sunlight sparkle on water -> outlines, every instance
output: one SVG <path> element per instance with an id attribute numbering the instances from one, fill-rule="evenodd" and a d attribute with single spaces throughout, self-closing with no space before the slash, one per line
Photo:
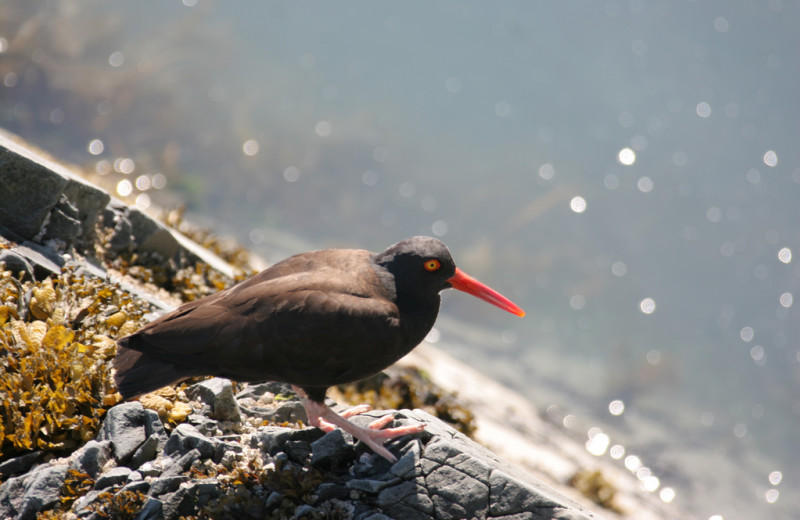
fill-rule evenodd
<path id="1" fill-rule="evenodd" d="M 599 431 L 590 437 L 585 444 L 586 450 L 593 455 L 598 456 L 602 456 L 607 450 L 610 440 L 608 435 Z"/>
<path id="2" fill-rule="evenodd" d="M 791 262 L 792 258 L 792 252 L 790 248 L 785 247 L 778 251 L 778 259 L 783 263 L 787 264 Z"/>
<path id="3" fill-rule="evenodd" d="M 672 502 L 675 498 L 676 494 L 673 488 L 669 487 L 666 487 L 661 489 L 659 493 L 659 497 L 663 502 L 668 503 Z"/>
<path id="4" fill-rule="evenodd" d="M 793 296 L 791 293 L 787 292 L 782 294 L 781 294 L 779 298 L 779 301 L 782 307 L 787 308 L 791 307 L 793 302 Z"/>
<path id="5" fill-rule="evenodd" d="M 655 311 L 656 305 L 655 301 L 651 298 L 645 298 L 639 303 L 639 307 L 642 313 L 647 314 L 651 314 Z"/>
<path id="6" fill-rule="evenodd" d="M 625 407 L 623 400 L 614 400 L 609 403 L 609 411 L 612 415 L 617 416 L 621 415 L 624 411 Z"/>
<path id="7" fill-rule="evenodd" d="M 624 277 L 627 272 L 627 267 L 625 263 L 621 261 L 617 261 L 612 264 L 611 269 L 613 275 L 619 277 Z"/>
<path id="8" fill-rule="evenodd" d="M 576 196 L 571 199 L 570 204 L 570 209 L 574 212 L 579 214 L 584 212 L 586 210 L 587 206 L 586 200 L 580 196 Z"/>
<path id="9" fill-rule="evenodd" d="M 547 163 L 542 165 L 541 165 L 538 171 L 540 177 L 545 180 L 552 180 L 555 174 L 555 170 L 552 164 Z"/>
<path id="10" fill-rule="evenodd" d="M 778 162 L 778 158 L 776 152 L 772 150 L 768 150 L 763 157 L 763 161 L 767 166 L 772 167 L 777 166 Z"/>
<path id="11" fill-rule="evenodd" d="M 89 153 L 93 155 L 98 155 L 102 153 L 104 149 L 104 144 L 102 140 L 98 139 L 94 139 L 89 143 L 88 148 Z"/>
<path id="12" fill-rule="evenodd" d="M 144 210 L 148 208 L 151 204 L 151 200 L 149 195 L 145 193 L 140 193 L 135 200 L 135 205 L 140 209 Z"/>
<path id="13" fill-rule="evenodd" d="M 654 183 L 650 177 L 645 176 L 640 178 L 637 182 L 637 187 L 640 191 L 644 193 L 648 193 L 652 191 L 654 187 Z"/>
<path id="14" fill-rule="evenodd" d="M 634 164 L 636 160 L 636 154 L 634 150 L 628 147 L 625 147 L 618 152 L 618 161 L 623 165 L 630 166 Z"/>
<path id="15" fill-rule="evenodd" d="M 781 471 L 773 471 L 769 474 L 768 478 L 770 483 L 774 486 L 776 486 L 780 484 L 782 480 L 783 476 Z"/>
<path id="16" fill-rule="evenodd" d="M 700 102 L 696 107 L 696 111 L 697 115 L 703 118 L 708 118 L 711 114 L 711 108 L 708 102 Z"/>
<path id="17" fill-rule="evenodd" d="M 283 173 L 284 179 L 288 182 L 296 182 L 300 177 L 300 172 L 298 168 L 294 166 L 290 166 L 285 169 Z"/>
<path id="18" fill-rule="evenodd" d="M 765 500 L 769 503 L 774 503 L 778 500 L 779 496 L 779 491 L 776 489 L 771 489 L 765 492 Z"/>
<path id="19" fill-rule="evenodd" d="M 253 139 L 249 139 L 243 143 L 242 149 L 244 154 L 248 156 L 255 156 L 259 151 L 260 147 L 258 142 Z"/>
<path id="20" fill-rule="evenodd" d="M 318 136 L 323 137 L 329 137 L 332 133 L 332 125 L 329 121 L 323 120 L 317 123 L 315 127 L 315 132 Z"/>
<path id="21" fill-rule="evenodd" d="M 745 326 L 747 327 L 743 327 L 740 331 L 740 338 L 745 342 L 749 342 L 753 340 L 754 336 L 754 329 L 749 326 Z"/>
<path id="22" fill-rule="evenodd" d="M 625 453 L 625 449 L 623 445 L 616 444 L 609 449 L 609 453 L 610 457 L 617 460 L 623 457 Z"/>
<path id="23" fill-rule="evenodd" d="M 132 173 L 135 169 L 135 164 L 133 160 L 129 158 L 119 158 L 114 161 L 113 167 L 115 171 L 119 173 L 126 174 Z"/>
<path id="24" fill-rule="evenodd" d="M 119 196 L 125 197 L 131 194 L 133 190 L 133 185 L 129 180 L 125 179 L 120 181 L 117 185 L 117 192 Z"/>

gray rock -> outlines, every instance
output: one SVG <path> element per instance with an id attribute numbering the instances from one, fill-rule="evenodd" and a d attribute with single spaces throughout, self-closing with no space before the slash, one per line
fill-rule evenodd
<path id="1" fill-rule="evenodd" d="M 296 520 L 300 520 L 308 518 L 313 518 L 321 512 L 312 506 L 307 504 L 303 504 L 296 508 L 294 514 L 292 518 Z"/>
<path id="2" fill-rule="evenodd" d="M 27 472 L 38 459 L 42 455 L 42 451 L 35 451 L 3 461 L 0 465 L 0 478 L 7 478 L 13 475 Z"/>
<path id="3" fill-rule="evenodd" d="M 103 441 L 91 440 L 76 452 L 75 457 L 70 465 L 70 469 L 73 469 L 88 474 L 91 478 L 96 479 L 101 470 L 112 457 L 112 442 L 108 440 Z"/>
<path id="4" fill-rule="evenodd" d="M 146 438 L 144 442 L 138 447 L 132 456 L 129 465 L 133 468 L 139 468 L 144 463 L 155 459 L 158 452 L 159 438 L 152 436 Z"/>
<path id="5" fill-rule="evenodd" d="M 16 275 L 23 272 L 30 279 L 34 279 L 34 269 L 30 262 L 22 255 L 18 252 L 13 250 L 4 250 L 0 251 L 0 265 L 4 266 L 4 270 L 10 271 Z"/>
<path id="6" fill-rule="evenodd" d="M 0 186 L 4 186 L 0 193 L 0 224 L 27 239 L 34 239 L 48 219 L 51 209 L 55 206 L 68 182 L 66 178 L 36 161 L 28 150 L 0 135 Z"/>
<path id="7" fill-rule="evenodd" d="M 161 258 L 166 260 L 172 258 L 178 252 L 179 246 L 178 242 L 169 230 L 162 224 L 135 207 L 129 207 L 126 217 L 130 224 L 137 251 L 144 253 L 151 253 L 159 255 Z"/>
<path id="8" fill-rule="evenodd" d="M 106 205 L 109 203 L 111 197 L 108 192 L 91 184 L 74 179 L 70 179 L 67 185 L 64 189 L 63 193 L 74 206 L 77 210 L 77 219 L 82 225 L 83 230 L 79 238 L 83 240 L 88 240 L 92 239 L 96 223 Z"/>
<path id="9" fill-rule="evenodd" d="M 267 511 L 277 507 L 281 504 L 284 496 L 283 494 L 277 491 L 272 491 L 267 497 L 264 504 Z"/>
<path id="10" fill-rule="evenodd" d="M 0 518 L 14 518 L 20 508 L 24 494 L 25 484 L 28 475 L 23 475 L 18 477 L 13 477 L 0 484 Z"/>
<path id="11" fill-rule="evenodd" d="M 371 494 L 375 494 L 387 487 L 391 486 L 401 481 L 398 477 L 393 479 L 385 480 L 361 479 L 352 479 L 347 481 L 346 485 L 348 488 L 366 492 Z"/>
<path id="12" fill-rule="evenodd" d="M 127 481 L 132 471 L 130 468 L 124 467 L 115 467 L 104 473 L 99 477 L 97 479 L 95 483 L 94 489 L 99 490 L 107 488 L 116 485 L 122 484 Z"/>
<path id="13" fill-rule="evenodd" d="M 62 194 L 57 203 L 51 210 L 48 221 L 43 229 L 44 233 L 40 233 L 42 241 L 53 240 L 60 240 L 68 244 L 73 243 L 83 232 L 83 227 L 79 217 L 77 208 L 71 203 L 65 194 Z"/>
<path id="14" fill-rule="evenodd" d="M 217 441 L 202 435 L 193 425 L 182 423 L 175 428 L 169 438 L 164 448 L 165 455 L 172 455 L 176 453 L 183 455 L 192 450 L 197 449 L 204 460 L 213 457 L 216 450 Z"/>
<path id="15" fill-rule="evenodd" d="M 151 482 L 150 491 L 150 495 L 156 497 L 169 493 L 175 492 L 183 482 L 187 482 L 190 477 L 183 475 L 174 476 L 165 478 L 159 478 Z"/>
<path id="16" fill-rule="evenodd" d="M 60 491 L 65 479 L 68 467 L 65 463 L 61 465 L 49 465 L 41 466 L 26 476 L 23 496 L 15 517 L 19 520 L 31 520 L 35 518 L 37 513 L 46 509 L 58 502 Z"/>
<path id="17" fill-rule="evenodd" d="M 148 416 L 139 402 L 120 403 L 109 410 L 98 435 L 98 441 L 111 440 L 114 456 L 122 464 L 127 463 L 138 448 L 146 439 L 145 424 Z"/>
<path id="18" fill-rule="evenodd" d="M 491 498 L 489 512 L 490 516 L 505 516 L 542 509 L 555 510 L 560 506 L 547 496 L 535 493 L 531 493 L 530 484 L 526 485 L 518 479 L 507 474 L 501 470 L 493 470 L 490 477 L 490 489 L 489 494 Z"/>
<path id="19" fill-rule="evenodd" d="M 146 439 L 137 449 L 132 456 L 130 464 L 131 468 L 137 468 L 146 462 L 154 459 L 164 448 L 168 439 L 168 436 L 158 415 L 154 410 L 145 409 L 145 433 Z"/>
<path id="20" fill-rule="evenodd" d="M 26 241 L 10 250 L 26 258 L 33 268 L 33 275 L 35 279 L 42 280 L 52 274 L 60 272 L 65 263 L 64 259 L 57 253 L 51 249 L 39 245 L 29 241 Z"/>
<path id="21" fill-rule="evenodd" d="M 147 494 L 150 488 L 150 483 L 144 480 L 137 480 L 137 481 L 126 483 L 119 491 L 119 493 L 127 491 L 132 492 L 140 492 L 144 494 Z"/>
<path id="22" fill-rule="evenodd" d="M 337 429 L 324 435 L 310 444 L 312 452 L 310 463 L 313 466 L 322 469 L 328 469 L 346 464 L 355 457 L 355 452 L 353 446 L 348 442 L 341 430 Z"/>
<path id="23" fill-rule="evenodd" d="M 422 477 L 418 477 L 405 481 L 397 485 L 383 489 L 378 495 L 376 504 L 383 510 L 394 518 L 401 518 L 409 520 L 429 520 L 433 518 L 434 506 Z"/>
<path id="24" fill-rule="evenodd" d="M 183 455 L 165 468 L 161 475 L 162 478 L 165 478 L 179 475 L 188 470 L 195 461 L 200 459 L 201 455 L 199 449 L 192 449 Z"/>
<path id="25" fill-rule="evenodd" d="M 317 503 L 321 503 L 333 499 L 342 499 L 347 498 L 350 494 L 350 488 L 334 483 L 327 482 L 319 485 L 314 493 L 317 497 Z"/>
<path id="26" fill-rule="evenodd" d="M 186 390 L 187 396 L 191 399 L 198 400 L 204 403 L 208 408 L 207 413 L 204 406 L 203 413 L 216 420 L 239 422 L 241 421 L 241 416 L 238 405 L 234 396 L 230 380 L 222 378 L 213 378 L 193 385 Z"/>
<path id="27" fill-rule="evenodd" d="M 190 514 L 193 512 L 197 495 L 197 483 L 188 482 L 182 485 L 175 491 L 167 495 L 161 496 L 163 517 L 167 520 Z"/>
<path id="28" fill-rule="evenodd" d="M 150 497 L 144 504 L 142 509 L 135 518 L 135 520 L 163 520 L 162 506 L 162 502 L 156 498 Z"/>

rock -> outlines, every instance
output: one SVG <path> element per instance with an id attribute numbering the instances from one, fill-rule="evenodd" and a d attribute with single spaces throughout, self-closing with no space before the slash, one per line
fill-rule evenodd
<path id="1" fill-rule="evenodd" d="M 49 217 L 51 209 L 55 206 L 68 182 L 66 178 L 33 159 L 28 151 L 15 143 L 8 141 L 4 136 L 0 136 L 0 186 L 4 186 L 0 193 L 0 224 L 27 239 L 33 239 L 39 232 Z"/>
<path id="2" fill-rule="evenodd" d="M 429 520 L 433 517 L 433 503 L 428 493 L 424 478 L 417 477 L 413 479 L 405 481 L 397 485 L 383 489 L 378 495 L 376 503 L 380 508 L 395 518 L 401 518 L 409 520 Z"/>
<path id="3" fill-rule="evenodd" d="M 142 464 L 155 458 L 157 454 L 163 450 L 167 442 L 168 437 L 161 421 L 157 413 L 153 410 L 145 409 L 145 424 L 144 422 L 146 440 L 137 448 L 132 457 L 129 465 L 133 468 L 139 468 Z"/>
<path id="4" fill-rule="evenodd" d="M 186 390 L 186 394 L 190 399 L 202 401 L 209 408 L 207 413 L 204 406 L 203 414 L 217 420 L 239 422 L 241 421 L 241 416 L 238 405 L 234 396 L 230 380 L 222 378 L 213 378 L 193 385 Z"/>
<path id="5" fill-rule="evenodd" d="M 355 452 L 353 446 L 345 438 L 344 434 L 341 430 L 337 429 L 324 435 L 310 444 L 312 453 L 310 464 L 315 467 L 322 469 L 329 469 L 341 466 L 353 460 L 355 456 Z"/>
<path id="6" fill-rule="evenodd" d="M 91 478 L 96 479 L 105 465 L 112 457 L 112 442 L 108 440 L 103 441 L 91 440 L 76 452 L 69 468 L 88 474 Z"/>
<path id="7" fill-rule="evenodd" d="M 49 508 L 57 502 L 60 495 L 60 491 L 65 479 L 68 467 L 65 463 L 60 465 L 43 465 L 27 475 L 19 478 L 24 479 L 24 486 L 20 490 L 14 484 L 15 493 L 22 492 L 18 495 L 19 499 L 13 506 L 12 510 L 3 511 L 3 492 L 0 488 L 0 511 L 3 515 L 15 518 L 19 520 L 33 520 L 39 512 Z M 10 480 L 3 485 L 4 489 Z"/>
<path id="8" fill-rule="evenodd" d="M 13 250 L 2 250 L 0 253 L 0 265 L 4 266 L 3 270 L 8 270 L 15 274 L 21 273 L 25 273 L 29 279 L 34 279 L 34 270 L 32 264 L 22 255 L 20 253 Z"/>
<path id="9" fill-rule="evenodd" d="M 296 508 L 292 519 L 299 520 L 311 518 L 316 518 L 320 511 L 312 506 L 307 504 L 303 504 Z"/>
<path id="10" fill-rule="evenodd" d="M 146 439 L 145 423 L 147 422 L 147 415 L 139 402 L 120 403 L 109 410 L 98 435 L 98 441 L 111 440 L 115 459 L 122 464 L 127 463 L 139 447 Z"/>
<path id="11" fill-rule="evenodd" d="M 0 463 L 0 478 L 5 479 L 13 475 L 27 472 L 40 457 L 43 453 L 37 450 L 20 456 L 9 459 Z"/>
<path id="12" fill-rule="evenodd" d="M 183 475 L 155 479 L 151 482 L 150 491 L 150 495 L 155 497 L 176 491 L 181 484 L 188 481 L 190 477 Z"/>
<path id="13" fill-rule="evenodd" d="M 172 455 L 176 453 L 183 455 L 193 449 L 197 449 L 204 460 L 213 457 L 216 450 L 217 440 L 202 435 L 193 425 L 182 423 L 175 428 L 169 438 L 164 448 L 165 455 Z"/>
<path id="14" fill-rule="evenodd" d="M 52 209 L 45 227 L 43 229 L 44 233 L 40 235 L 42 241 L 55 240 L 59 240 L 67 244 L 73 243 L 83 232 L 83 227 L 79 217 L 78 209 L 70 202 L 66 195 L 62 194 L 57 203 Z"/>
<path id="15" fill-rule="evenodd" d="M 124 467 L 116 467 L 104 473 L 96 480 L 94 489 L 99 490 L 103 489 L 126 482 L 132 471 L 130 468 Z"/>
<path id="16" fill-rule="evenodd" d="M 135 518 L 135 520 L 163 520 L 162 506 L 162 502 L 156 498 L 150 497 L 144 504 L 142 509 Z"/>
<path id="17" fill-rule="evenodd" d="M 29 241 L 26 241 L 10 250 L 23 257 L 29 262 L 33 269 L 33 277 L 37 280 L 42 280 L 52 274 L 59 273 L 65 264 L 64 259 L 57 253 L 51 249 L 39 245 Z"/>
<path id="18" fill-rule="evenodd" d="M 165 468 L 161 475 L 162 478 L 172 477 L 180 474 L 188 470 L 195 461 L 200 459 L 201 455 L 199 449 L 192 449 L 183 455 Z"/>
<path id="19" fill-rule="evenodd" d="M 161 496 L 163 517 L 166 519 L 172 519 L 181 516 L 185 516 L 193 512 L 197 496 L 197 490 L 198 486 L 196 483 L 188 482 L 183 484 L 175 491 L 167 495 Z"/>
<path id="20" fill-rule="evenodd" d="M 315 495 L 317 496 L 317 503 L 321 503 L 333 499 L 342 499 L 347 498 L 350 494 L 350 488 L 334 483 L 327 482 L 319 485 L 315 491 Z"/>

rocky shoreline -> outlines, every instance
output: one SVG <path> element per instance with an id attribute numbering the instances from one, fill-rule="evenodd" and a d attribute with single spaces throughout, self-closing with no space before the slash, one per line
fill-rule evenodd
<path id="1" fill-rule="evenodd" d="M 400 424 L 425 423 L 424 433 L 396 440 L 389 445 L 399 460 L 394 465 L 354 444 L 347 434 L 337 431 L 326 434 L 314 428 L 297 428 L 305 420 L 303 408 L 288 388 L 272 383 L 234 386 L 226 380 L 212 379 L 189 386 L 181 396 L 182 420 L 172 421 L 168 413 L 135 402 L 110 405 L 96 436 L 71 453 L 57 457 L 35 450 L 13 457 L 0 456 L 0 518 L 277 518 L 430 519 L 468 518 L 522 520 L 599 518 L 589 509 L 525 472 L 547 473 L 540 464 L 526 464 L 526 470 L 510 464 L 440 420 L 419 409 L 394 412 Z M 145 289 L 82 251 L 96 246 L 98 229 L 104 234 L 103 247 L 115 253 L 132 253 L 202 262 L 231 279 L 238 273 L 229 263 L 137 209 L 126 204 L 6 135 L 0 135 L 0 233 L 7 242 L 0 250 L 0 260 L 10 271 L 22 271 L 38 281 L 60 273 L 66 266 L 114 284 L 137 297 L 157 313 L 175 305 L 161 293 Z M 630 477 L 622 486 L 628 518 L 666 518 L 661 505 L 637 493 Z M 355 420 L 369 421 L 390 412 L 375 411 Z M 583 456 L 573 453 L 570 461 L 590 461 L 584 451 Z M 447 372 L 439 356 L 437 373 Z M 570 449 L 580 452 L 580 444 L 573 442 Z M 616 512 L 604 511 L 603 516 L 618 517 Z M 508 431 L 521 432 L 519 423 Z M 563 483 L 563 474 L 553 478 Z M 525 439 L 515 443 L 524 448 Z"/>

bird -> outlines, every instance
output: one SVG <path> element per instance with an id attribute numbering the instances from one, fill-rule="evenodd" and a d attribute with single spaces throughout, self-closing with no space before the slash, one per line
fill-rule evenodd
<path id="1" fill-rule="evenodd" d="M 440 291 L 451 288 L 466 292 L 522 318 L 526 313 L 505 297 L 458 269 L 445 243 L 433 237 L 416 236 L 399 242 L 378 253 L 354 249 L 326 249 L 297 254 L 277 263 L 233 287 L 184 304 L 118 341 L 114 366 L 117 389 L 125 401 L 202 374 L 246 382 L 277 381 L 292 384 L 305 406 L 309 424 L 328 432 L 339 427 L 391 462 L 397 459 L 384 445 L 387 440 L 422 431 L 422 425 L 385 428 L 394 418 L 390 413 L 362 428 L 348 419 L 371 408 L 363 404 L 338 413 L 324 403 L 328 387 L 361 380 L 388 368 L 422 342 L 434 325 L 440 306 Z"/>

